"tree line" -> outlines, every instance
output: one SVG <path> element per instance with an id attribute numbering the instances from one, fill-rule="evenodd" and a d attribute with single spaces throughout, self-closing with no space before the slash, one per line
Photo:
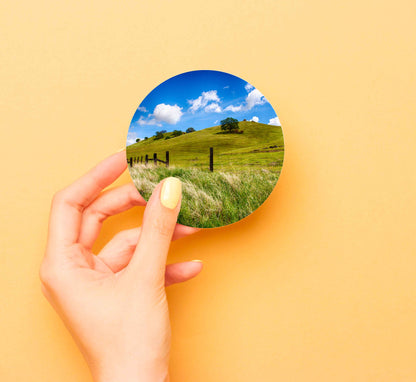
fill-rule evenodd
<path id="1" fill-rule="evenodd" d="M 234 118 L 229 117 L 221 120 L 220 125 L 222 133 L 235 133 L 240 134 L 244 132 L 239 129 L 239 121 Z M 170 134 L 165 136 L 167 130 L 156 131 L 154 136 L 152 137 L 154 140 L 165 139 L 169 139 L 174 138 L 181 135 L 191 133 L 196 131 L 193 127 L 189 127 L 185 132 L 178 130 L 173 130 Z M 136 138 L 136 142 L 140 142 L 140 138 Z M 148 137 L 144 137 L 144 141 L 150 138 Z"/>

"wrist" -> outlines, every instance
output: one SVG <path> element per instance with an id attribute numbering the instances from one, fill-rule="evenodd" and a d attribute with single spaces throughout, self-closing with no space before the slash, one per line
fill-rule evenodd
<path id="1" fill-rule="evenodd" d="M 92 375 L 95 382 L 169 382 L 169 377 L 168 372 L 162 373 L 150 373 L 145 371 L 136 373 L 138 372 L 131 373 L 127 371 L 115 372 L 110 372 L 102 373 L 96 376 Z"/>
<path id="2" fill-rule="evenodd" d="M 169 378 L 168 367 L 163 365 L 147 365 L 132 367 L 127 366 L 123 363 L 119 363 L 110 367 L 106 367 L 96 371 L 91 368 L 93 378 L 95 382 L 169 382 Z"/>

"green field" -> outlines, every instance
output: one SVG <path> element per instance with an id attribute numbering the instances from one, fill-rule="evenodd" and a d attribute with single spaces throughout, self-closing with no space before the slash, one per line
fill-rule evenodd
<path id="1" fill-rule="evenodd" d="M 158 158 L 164 160 L 166 151 L 169 151 L 171 165 L 178 167 L 191 167 L 209 170 L 209 147 L 214 147 L 214 171 L 239 172 L 243 169 L 267 169 L 274 172 L 280 172 L 283 163 L 284 147 L 282 131 L 281 127 L 253 122 L 239 122 L 239 127 L 243 134 L 221 134 L 221 126 L 215 126 L 169 139 L 154 140 L 154 138 L 138 142 L 127 147 L 127 158 L 135 158 L 148 155 L 149 159 L 153 158 L 153 153 L 157 153 Z M 165 138 L 171 133 L 164 133 Z"/>
<path id="2" fill-rule="evenodd" d="M 181 209 L 178 219 L 179 223 L 190 226 L 204 228 L 217 227 L 233 223 L 247 216 L 261 205 L 271 193 L 278 179 L 279 174 L 266 170 L 246 170 L 239 173 L 210 172 L 193 168 L 176 168 L 150 165 L 146 166 L 138 164 L 129 170 L 137 188 L 147 201 L 154 188 L 162 179 L 171 176 L 181 179 L 183 187 Z"/>
<path id="3" fill-rule="evenodd" d="M 182 204 L 178 222 L 185 225 L 203 228 L 217 227 L 233 223 L 247 216 L 261 205 L 267 198 L 273 189 L 279 177 L 283 161 L 284 147 L 281 127 L 245 121 L 238 124 L 243 134 L 221 134 L 220 125 L 168 139 L 154 140 L 153 137 L 127 147 L 127 158 L 134 158 L 133 165 L 129 170 L 135 185 L 145 199 L 149 198 L 155 186 L 163 179 L 170 176 L 178 177 L 183 183 Z M 160 162 L 156 167 L 153 163 L 153 153 L 157 153 L 158 158 L 164 160 L 166 151 L 171 155 L 169 168 Z M 209 171 L 209 147 L 214 147 L 214 172 Z M 145 157 L 146 153 L 150 159 L 148 165 L 137 163 L 136 158 Z M 172 133 L 164 133 L 165 137 Z"/>

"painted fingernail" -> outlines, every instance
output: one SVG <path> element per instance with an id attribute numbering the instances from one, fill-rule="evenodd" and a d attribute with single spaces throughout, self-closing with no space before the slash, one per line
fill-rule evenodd
<path id="1" fill-rule="evenodd" d="M 118 153 L 124 151 L 125 151 L 126 148 L 124 147 L 120 149 L 115 152 Z"/>
<path id="2" fill-rule="evenodd" d="M 174 209 L 177 205 L 181 196 L 182 189 L 182 185 L 179 179 L 172 177 L 167 177 L 163 183 L 160 198 L 162 205 L 170 209 Z"/>
<path id="3" fill-rule="evenodd" d="M 198 259 L 194 260 L 190 260 L 193 262 L 196 262 L 201 263 L 204 261 L 200 260 L 196 260 Z"/>

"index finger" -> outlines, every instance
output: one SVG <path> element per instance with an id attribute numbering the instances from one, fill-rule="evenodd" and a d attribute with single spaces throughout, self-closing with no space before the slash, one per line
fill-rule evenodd
<path id="1" fill-rule="evenodd" d="M 112 183 L 123 173 L 127 166 L 125 152 L 124 150 L 109 156 L 84 175 L 69 186 L 55 194 L 53 199 L 49 222 L 49 233 L 48 244 L 54 248 L 68 246 L 77 242 L 79 234 L 83 210 L 96 198 L 103 189 Z"/>

